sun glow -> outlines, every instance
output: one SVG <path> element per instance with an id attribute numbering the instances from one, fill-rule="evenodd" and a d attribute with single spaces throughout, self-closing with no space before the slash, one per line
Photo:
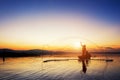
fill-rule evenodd
<path id="1" fill-rule="evenodd" d="M 82 46 L 81 45 L 80 42 L 74 42 L 74 47 L 78 49 Z"/>

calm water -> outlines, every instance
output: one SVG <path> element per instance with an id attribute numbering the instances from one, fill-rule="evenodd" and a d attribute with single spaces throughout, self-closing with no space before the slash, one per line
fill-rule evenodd
<path id="1" fill-rule="evenodd" d="M 97 60 L 91 60 L 88 62 L 82 62 L 77 60 L 59 61 L 53 61 L 44 63 L 43 60 L 54 59 L 63 59 L 70 58 L 74 59 L 78 57 L 52 57 L 48 58 L 32 57 L 14 58 L 7 58 L 5 62 L 3 63 L 1 58 L 0 60 L 0 80 L 34 80 L 120 80 L 120 55 L 115 55 L 107 57 L 115 60 L 113 62 L 109 62 Z M 107 58 L 105 57 L 92 57 L 95 58 Z"/>

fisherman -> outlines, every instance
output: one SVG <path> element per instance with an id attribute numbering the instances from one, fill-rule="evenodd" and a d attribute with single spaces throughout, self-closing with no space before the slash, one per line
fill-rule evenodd
<path id="1" fill-rule="evenodd" d="M 2 51 L 2 54 L 3 62 L 5 62 L 5 51 Z"/>
<path id="2" fill-rule="evenodd" d="M 82 56 L 85 56 L 86 54 L 86 45 L 82 45 Z"/>
<path id="3" fill-rule="evenodd" d="M 88 51 L 86 49 L 86 45 L 82 45 L 82 54 L 81 58 L 84 59 L 90 59 L 91 56 L 89 52 L 88 54 Z"/>

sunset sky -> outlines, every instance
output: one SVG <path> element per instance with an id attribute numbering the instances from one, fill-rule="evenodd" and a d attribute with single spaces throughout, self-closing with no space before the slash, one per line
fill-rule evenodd
<path id="1" fill-rule="evenodd" d="M 100 50 L 112 50 L 110 51 L 120 50 L 120 1 L 118 0 L 0 0 L 0 48 L 22 49 L 38 49 L 59 50 L 68 50 L 72 51 L 81 49 L 80 48 L 80 41 L 81 43 L 86 44 L 88 49 L 93 51 L 97 49 Z"/>

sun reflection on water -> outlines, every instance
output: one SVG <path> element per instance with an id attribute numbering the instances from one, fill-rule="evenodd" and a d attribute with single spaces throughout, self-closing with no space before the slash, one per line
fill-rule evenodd
<path id="1" fill-rule="evenodd" d="M 96 60 L 90 60 L 88 65 L 84 66 L 86 67 L 86 72 L 84 73 L 83 69 L 83 65 L 81 61 L 76 60 L 60 61 L 53 61 L 45 63 L 44 64 L 43 60 L 52 59 L 64 59 L 68 58 L 68 57 L 47 57 L 43 58 L 37 57 L 24 57 L 22 58 L 7 58 L 5 63 L 0 62 L 0 79 L 4 78 L 5 79 L 11 78 L 14 79 L 25 79 L 23 78 L 30 79 L 45 79 L 47 80 L 48 78 L 51 79 L 61 79 L 61 78 L 66 80 L 70 79 L 75 80 L 73 79 L 80 80 L 83 76 L 85 80 L 87 80 L 87 78 L 91 78 L 91 79 L 95 77 L 96 78 L 101 78 L 101 79 L 110 77 L 111 75 L 118 77 L 120 70 L 119 71 L 120 63 L 119 65 L 120 58 L 118 57 L 111 57 L 115 59 L 114 62 L 108 62 Z M 75 57 L 69 57 L 69 58 L 74 59 L 78 59 Z M 17 75 L 17 77 L 14 77 L 14 75 Z M 113 74 L 114 72 L 114 75 Z"/>

